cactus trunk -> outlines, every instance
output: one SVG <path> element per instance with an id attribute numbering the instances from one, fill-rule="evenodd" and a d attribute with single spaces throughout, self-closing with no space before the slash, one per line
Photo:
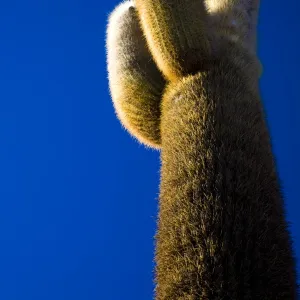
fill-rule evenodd
<path id="1" fill-rule="evenodd" d="M 257 91 L 248 87 L 244 74 L 230 62 L 225 60 L 217 63 L 208 71 L 184 78 L 181 82 L 170 84 L 162 101 L 161 132 L 162 137 L 160 202 L 156 254 L 156 300 L 167 300 L 257 299 L 296 299 L 295 264 L 291 248 L 291 243 L 285 219 L 282 197 L 272 154 L 268 130 L 264 118 L 264 111 Z"/>

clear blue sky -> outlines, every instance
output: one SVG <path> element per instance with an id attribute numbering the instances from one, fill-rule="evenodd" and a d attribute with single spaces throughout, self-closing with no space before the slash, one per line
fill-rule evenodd
<path id="1" fill-rule="evenodd" d="M 105 30 L 108 14 L 118 1 L 92 0 L 11 0 L 0 3 L 0 167 L 0 300 L 58 300 L 77 299 L 130 300 L 153 299 L 153 256 L 159 177 L 159 154 L 136 143 L 121 127 L 115 116 L 108 91 L 105 56 Z M 276 156 L 286 198 L 287 211 L 295 243 L 297 257 L 300 258 L 299 178 L 300 162 L 300 111 L 299 82 L 300 1 L 289 1 L 262 1 L 259 31 L 259 53 L 265 68 L 261 82 L 262 94 L 268 116 Z"/>

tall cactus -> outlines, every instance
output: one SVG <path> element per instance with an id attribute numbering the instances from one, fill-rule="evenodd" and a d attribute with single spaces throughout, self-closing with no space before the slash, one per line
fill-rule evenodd
<path id="1" fill-rule="evenodd" d="M 137 0 L 121 3 L 110 16 L 107 37 L 109 78 L 111 93 L 117 115 L 124 126 L 142 143 L 161 150 L 162 161 L 158 226 L 156 238 L 156 300 L 237 299 L 297 299 L 296 272 L 291 240 L 285 218 L 284 207 L 263 108 L 259 95 L 258 83 L 261 67 L 256 55 L 256 25 L 259 0 Z"/>

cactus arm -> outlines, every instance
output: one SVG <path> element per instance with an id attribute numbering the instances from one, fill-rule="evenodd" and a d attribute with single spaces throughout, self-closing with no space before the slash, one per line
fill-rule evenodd
<path id="1" fill-rule="evenodd" d="M 112 98 L 116 113 L 124 127 L 135 137 L 141 142 L 148 146 L 155 148 L 160 148 L 160 106 L 163 90 L 165 86 L 165 80 L 153 61 L 140 28 L 136 11 L 131 1 L 126 1 L 117 7 L 110 16 L 107 33 L 107 59 L 110 89 Z"/>
<path id="2" fill-rule="evenodd" d="M 257 27 L 258 15 L 260 0 L 205 0 L 205 2 L 210 18 L 211 31 L 216 38 L 220 40 L 220 37 L 238 42 L 239 45 L 244 45 L 245 51 L 249 51 L 254 54 L 256 53 Z"/>
<path id="3" fill-rule="evenodd" d="M 204 3 L 203 1 L 195 0 L 188 1 L 184 0 L 135 0 L 140 19 L 141 25 L 144 31 L 150 49 L 155 61 L 162 72 L 169 80 L 176 80 L 178 77 L 198 71 L 206 67 L 205 62 L 210 59 L 210 47 L 206 31 L 207 26 L 206 21 L 207 15 Z"/>

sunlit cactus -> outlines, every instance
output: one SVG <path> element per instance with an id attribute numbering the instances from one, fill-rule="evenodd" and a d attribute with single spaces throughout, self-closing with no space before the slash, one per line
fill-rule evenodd
<path id="1" fill-rule="evenodd" d="M 156 283 L 155 296 L 157 300 L 268 299 L 297 300 L 296 270 L 292 244 L 286 220 L 282 196 L 263 108 L 259 95 L 258 80 L 261 73 L 261 66 L 256 54 L 256 29 L 259 0 L 137 0 L 133 2 L 124 2 L 114 10 L 110 18 L 107 37 L 109 81 L 113 102 L 119 119 L 132 135 L 145 145 L 161 149 L 161 169 L 160 202 L 156 240 Z"/>
<path id="2" fill-rule="evenodd" d="M 108 65 L 110 89 L 116 112 L 123 125 L 127 128 L 130 133 L 143 143 L 149 146 L 157 148 L 160 146 L 160 107 L 161 99 L 165 85 L 165 80 L 152 59 L 142 32 L 138 22 L 137 13 L 131 1 L 121 3 L 110 16 L 107 34 L 107 61 Z"/>

